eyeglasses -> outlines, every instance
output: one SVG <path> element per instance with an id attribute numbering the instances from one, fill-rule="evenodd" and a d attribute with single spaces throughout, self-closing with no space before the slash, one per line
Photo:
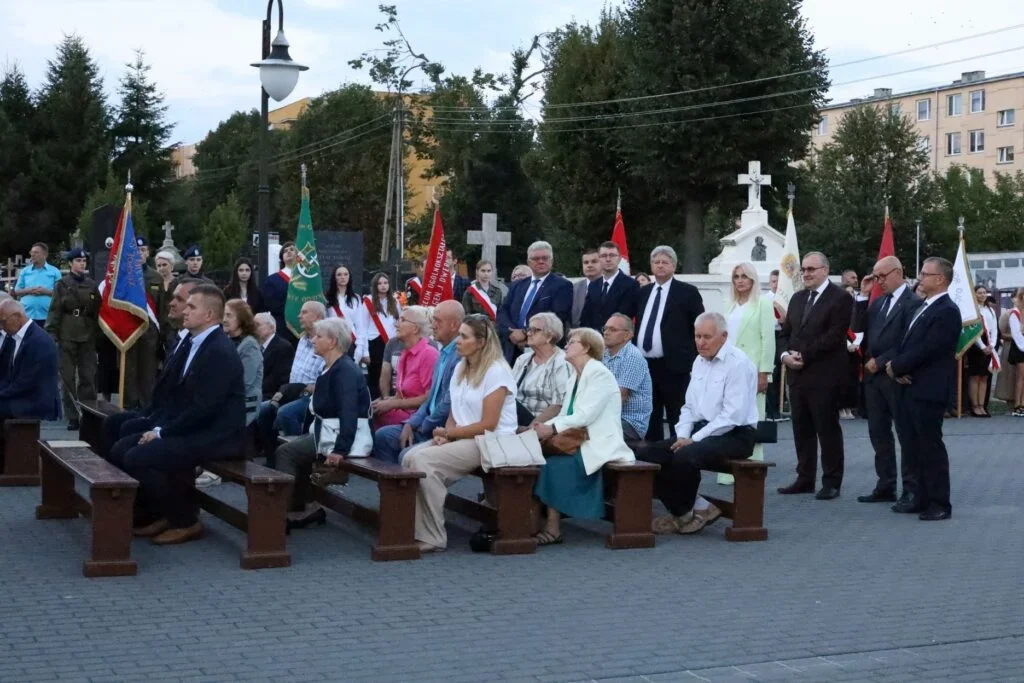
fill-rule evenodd
<path id="1" fill-rule="evenodd" d="M 541 328 L 533 327 L 528 327 L 526 330 L 527 335 L 534 334 L 542 334 L 545 330 Z"/>
<path id="2" fill-rule="evenodd" d="M 876 273 L 873 275 L 876 280 L 881 280 L 886 278 L 890 275 L 898 270 L 900 270 L 896 268 L 884 273 Z"/>
<path id="3" fill-rule="evenodd" d="M 919 274 L 919 279 L 923 279 L 925 277 L 934 276 L 938 276 L 942 274 L 938 272 L 930 272 L 920 271 Z"/>
<path id="4" fill-rule="evenodd" d="M 802 273 L 809 274 L 821 269 L 824 269 L 824 266 L 817 267 L 802 267 L 801 270 Z"/>
<path id="5" fill-rule="evenodd" d="M 624 328 L 619 328 L 606 325 L 600 329 L 603 332 L 623 332 L 628 331 Z"/>

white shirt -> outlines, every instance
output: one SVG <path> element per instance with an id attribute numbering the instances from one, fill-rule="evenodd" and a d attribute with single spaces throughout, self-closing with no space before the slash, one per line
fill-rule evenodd
<path id="1" fill-rule="evenodd" d="M 33 320 L 29 319 L 14 335 L 15 344 L 14 351 L 11 357 L 13 363 L 18 354 L 22 343 L 29 328 L 34 324 L 35 324 Z"/>
<path id="2" fill-rule="evenodd" d="M 1019 309 L 1013 309 L 1009 315 L 1008 324 L 1011 334 L 1011 339 L 1020 351 L 1024 352 L 1024 332 L 1022 332 L 1022 324 L 1019 316 L 1021 312 Z M 1018 314 L 1019 315 L 1014 315 L 1014 311 Z"/>
<path id="3" fill-rule="evenodd" d="M 909 334 L 909 332 L 917 321 L 929 306 L 942 296 L 946 296 L 947 292 L 943 292 L 927 298 L 922 306 L 918 309 L 910 323 L 905 334 Z"/>
<path id="4" fill-rule="evenodd" d="M 500 418 L 494 434 L 514 434 L 518 426 L 516 407 L 516 382 L 511 370 L 503 360 L 494 363 L 488 370 L 479 386 L 474 387 L 467 381 L 460 381 L 461 364 L 465 361 L 460 360 L 453 373 L 450 385 L 451 415 L 456 425 L 461 427 L 480 422 L 482 418 L 484 399 L 500 387 L 508 389 L 502 406 Z"/>
<path id="5" fill-rule="evenodd" d="M 749 304 L 749 299 L 745 303 L 735 305 L 729 313 L 727 317 L 728 333 L 728 342 L 734 345 L 738 336 L 743 316 Z"/>
<path id="6" fill-rule="evenodd" d="M 191 346 L 182 371 L 182 377 L 186 374 L 189 367 L 193 359 L 204 341 L 216 330 L 220 328 L 220 324 L 215 324 L 205 330 L 199 334 L 193 337 Z"/>
<path id="7" fill-rule="evenodd" d="M 695 359 L 691 373 L 691 380 L 686 393 L 685 402 L 675 429 L 678 438 L 689 438 L 697 442 L 709 437 L 725 434 L 738 426 L 756 426 L 758 419 L 757 394 L 757 369 L 747 356 L 733 345 L 725 344 L 712 361 L 699 356 Z M 705 420 L 707 425 L 693 434 L 694 423 Z"/>
<path id="8" fill-rule="evenodd" d="M 660 358 L 664 356 L 664 350 L 661 335 L 661 324 L 672 280 L 671 278 L 661 285 L 656 280 L 645 307 L 640 326 L 637 331 L 637 344 L 645 358 Z M 653 315 L 654 325 L 652 340 L 652 348 L 648 351 L 644 351 L 643 343 L 648 321 Z M 654 302 L 660 288 L 661 296 L 658 310 L 654 310 Z"/>
<path id="9" fill-rule="evenodd" d="M 397 323 L 402 311 L 401 305 L 396 301 L 396 308 L 398 312 L 398 316 L 391 316 L 391 314 L 376 312 L 382 326 L 387 334 L 389 340 L 397 335 Z M 364 317 L 366 322 L 363 338 L 367 341 L 364 348 L 360 343 L 358 347 L 368 349 L 369 342 L 380 337 L 378 329 L 364 303 L 360 303 L 365 313 Z M 369 355 L 368 350 L 364 355 L 359 357 L 366 357 Z"/>
<path id="10" fill-rule="evenodd" d="M 983 327 L 990 345 L 994 344 L 997 339 L 997 321 L 994 311 L 986 305 L 978 305 L 979 311 L 983 323 Z M 985 341 L 980 335 L 975 343 L 979 348 L 983 350 L 987 348 Z"/>
<path id="11" fill-rule="evenodd" d="M 892 311 L 896 304 L 904 293 L 907 288 L 906 284 L 903 284 L 892 293 L 889 307 L 886 313 L 886 319 Z"/>
<path id="12" fill-rule="evenodd" d="M 181 329 L 177 334 L 177 341 L 174 346 L 174 348 L 171 355 L 177 351 L 181 343 L 189 333 L 187 329 Z"/>
<path id="13" fill-rule="evenodd" d="M 369 316 L 361 297 L 357 297 L 355 305 L 349 305 L 349 300 L 345 298 L 339 298 L 338 306 L 341 310 L 342 316 L 349 324 L 355 337 L 356 348 L 354 354 L 356 361 L 369 356 L 366 324 L 373 325 L 369 320 Z M 326 318 L 332 318 L 339 316 L 333 305 L 327 305 L 326 310 Z M 387 323 L 382 316 L 381 320 L 387 330 Z"/>
<path id="14" fill-rule="evenodd" d="M 270 335 L 265 341 L 261 343 L 261 347 L 264 352 L 266 351 L 274 337 L 274 335 Z"/>
<path id="15" fill-rule="evenodd" d="M 813 305 L 811 303 L 810 296 L 808 297 L 807 302 L 810 308 L 817 304 L 821 299 L 822 294 L 829 284 L 830 282 L 827 277 L 824 282 L 815 289 L 816 294 Z M 784 359 L 790 352 L 789 350 L 785 350 L 780 355 L 780 359 Z M 807 309 L 803 312 L 806 314 Z"/>
<path id="16" fill-rule="evenodd" d="M 605 276 L 603 279 L 604 283 L 602 286 L 602 289 L 606 283 L 609 291 L 617 275 L 622 271 L 616 270 L 616 272 L 609 277 Z"/>
<path id="17" fill-rule="evenodd" d="M 762 292 L 762 296 L 764 296 L 770 300 L 774 302 L 776 296 L 776 292 L 774 292 L 769 289 L 768 291 Z M 781 322 L 778 315 L 775 315 L 775 321 L 774 328 L 776 332 L 781 331 L 782 327 Z M 773 303 L 773 312 L 778 309 L 775 309 Z"/>

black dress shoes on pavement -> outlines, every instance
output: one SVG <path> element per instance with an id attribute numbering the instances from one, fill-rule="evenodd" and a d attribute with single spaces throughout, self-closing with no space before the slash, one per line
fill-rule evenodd
<path id="1" fill-rule="evenodd" d="M 778 493 L 783 495 L 802 494 L 809 494 L 814 493 L 814 483 L 803 483 L 798 480 L 787 486 L 777 488 Z"/>
<path id="2" fill-rule="evenodd" d="M 951 518 L 951 511 L 936 505 L 930 505 L 925 511 L 918 515 L 918 519 L 924 521 L 937 521 L 946 520 Z"/>
<path id="3" fill-rule="evenodd" d="M 856 501 L 863 503 L 890 502 L 894 502 L 898 501 L 894 492 L 886 492 L 872 491 L 870 494 L 858 496 Z"/>
<path id="4" fill-rule="evenodd" d="M 818 500 L 832 500 L 838 498 L 840 495 L 840 489 L 828 486 L 823 486 L 814 497 Z"/>
<path id="5" fill-rule="evenodd" d="M 917 496 L 909 494 L 904 494 L 895 505 L 891 507 L 892 511 L 898 513 L 911 514 L 915 514 L 924 512 L 925 508 L 921 503 Z"/>

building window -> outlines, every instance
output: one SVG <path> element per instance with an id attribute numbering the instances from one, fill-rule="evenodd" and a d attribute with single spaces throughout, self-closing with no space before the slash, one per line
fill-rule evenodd
<path id="1" fill-rule="evenodd" d="M 947 116 L 962 116 L 962 94 L 956 94 L 947 96 Z"/>
<path id="2" fill-rule="evenodd" d="M 998 147 L 998 164 L 1009 164 L 1014 162 L 1014 146 Z"/>
<path id="3" fill-rule="evenodd" d="M 950 133 L 946 135 L 946 155 L 950 156 L 961 155 L 961 133 Z"/>
<path id="4" fill-rule="evenodd" d="M 969 152 L 974 153 L 983 152 L 985 148 L 985 136 L 983 130 L 974 130 L 969 132 Z"/>
<path id="5" fill-rule="evenodd" d="M 816 135 L 820 136 L 824 136 L 828 134 L 828 116 L 822 116 L 818 123 Z"/>
<path id="6" fill-rule="evenodd" d="M 1020 267 L 1020 259 L 1015 258 L 1013 259 L 1004 259 L 1004 267 L 1011 268 L 1015 268 Z"/>
<path id="7" fill-rule="evenodd" d="M 929 99 L 917 100 L 917 121 L 928 121 L 931 117 L 931 100 Z"/>
<path id="8" fill-rule="evenodd" d="M 930 141 L 930 136 L 920 136 L 918 139 L 917 150 L 927 153 L 931 152 Z"/>
<path id="9" fill-rule="evenodd" d="M 1015 122 L 1015 109 L 1005 109 L 998 112 L 997 126 L 1002 127 L 1006 127 L 1013 126 Z"/>
<path id="10" fill-rule="evenodd" d="M 983 90 L 970 91 L 970 113 L 979 113 L 985 111 L 985 91 Z"/>

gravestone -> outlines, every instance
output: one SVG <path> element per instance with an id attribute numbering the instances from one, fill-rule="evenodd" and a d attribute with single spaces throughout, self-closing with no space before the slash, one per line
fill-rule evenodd
<path id="1" fill-rule="evenodd" d="M 511 246 L 511 233 L 507 231 L 497 231 L 497 214 L 485 213 L 482 216 L 482 229 L 478 231 L 467 231 L 467 245 L 482 245 L 482 260 L 488 260 L 497 268 L 496 253 L 497 246 Z"/>
<path id="2" fill-rule="evenodd" d="M 155 251 L 151 250 L 154 257 L 159 251 L 168 252 L 173 255 L 173 266 L 176 271 L 180 272 L 184 271 L 185 267 L 184 260 L 175 245 L 173 239 L 172 234 L 176 227 L 169 221 L 166 221 L 162 227 L 164 234 L 164 239 L 160 248 Z"/>
<path id="3" fill-rule="evenodd" d="M 93 278 L 98 282 L 104 278 L 109 259 L 110 249 L 106 244 L 107 239 L 113 240 L 120 215 L 121 207 L 105 205 L 94 210 L 92 216 L 92 227 L 84 241 L 84 246 L 90 255 L 90 272 Z"/>
<path id="4" fill-rule="evenodd" d="M 320 265 L 321 275 L 325 288 L 333 276 L 334 269 L 339 265 L 345 264 L 350 269 L 352 287 L 359 288 L 363 280 L 363 264 L 364 254 L 363 231 L 315 230 L 314 235 L 317 252 L 317 260 Z"/>

